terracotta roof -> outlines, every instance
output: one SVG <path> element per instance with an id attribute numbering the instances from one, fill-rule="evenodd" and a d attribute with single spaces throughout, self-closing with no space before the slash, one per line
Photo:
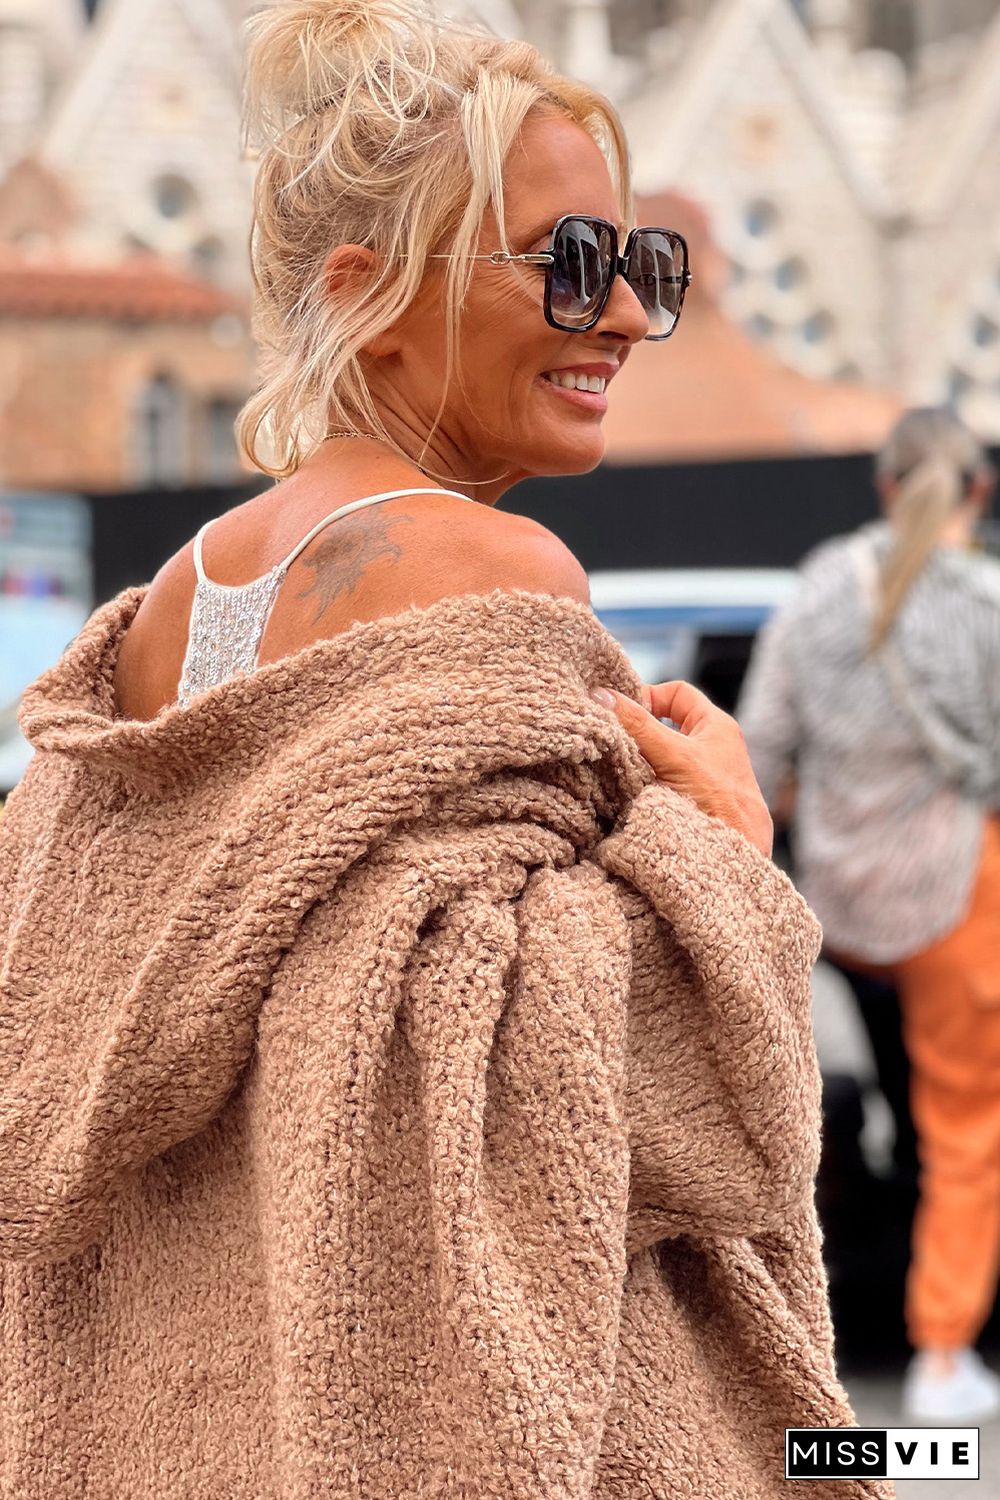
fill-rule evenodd
<path id="1" fill-rule="evenodd" d="M 82 264 L 66 259 L 31 260 L 8 251 L 0 253 L 0 317 L 47 318 L 83 318 L 128 321 L 184 322 L 210 320 L 222 313 L 243 311 L 241 300 L 217 286 L 176 269 L 154 256 L 137 256 L 122 262 L 103 265 Z"/>
<path id="2" fill-rule="evenodd" d="M 641 342 L 632 349 L 614 384 L 604 425 L 609 463 L 649 463 L 804 453 L 869 452 L 878 447 L 905 404 L 897 393 L 856 382 L 814 379 L 783 364 L 770 350 L 750 338 L 723 310 L 720 299 L 727 272 L 726 259 L 715 243 L 707 213 L 700 205 L 676 192 L 638 200 L 637 222 L 670 224 L 688 238 L 693 277 L 676 334 L 665 343 Z"/>

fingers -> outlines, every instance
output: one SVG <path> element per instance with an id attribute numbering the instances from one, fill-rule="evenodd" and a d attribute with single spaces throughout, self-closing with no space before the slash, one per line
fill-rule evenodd
<path id="1" fill-rule="evenodd" d="M 623 727 L 632 737 L 640 752 L 660 779 L 672 777 L 686 768 L 690 753 L 681 734 L 661 723 L 657 717 L 629 696 L 607 688 L 614 700 L 614 711 Z"/>
<path id="2" fill-rule="evenodd" d="M 721 712 L 704 693 L 689 682 L 679 680 L 650 685 L 650 712 L 657 718 L 668 718 L 678 725 L 680 731 L 686 735 L 693 733 L 708 720 L 717 716 Z"/>
<path id="3" fill-rule="evenodd" d="M 773 822 L 765 806 L 753 772 L 743 735 L 737 720 L 718 707 L 700 690 L 684 680 L 643 686 L 642 703 L 613 689 L 594 688 L 590 694 L 601 702 L 602 694 L 611 700 L 610 707 L 660 781 L 694 801 L 705 813 L 720 818 L 752 841 L 769 858 L 773 842 Z M 667 718 L 676 729 L 663 723 Z"/>

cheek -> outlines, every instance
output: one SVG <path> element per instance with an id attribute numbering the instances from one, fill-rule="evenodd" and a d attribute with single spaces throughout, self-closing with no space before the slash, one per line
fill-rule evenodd
<path id="1" fill-rule="evenodd" d="M 515 412 L 522 409 L 534 379 L 545 366 L 546 357 L 552 354 L 545 336 L 547 327 L 539 309 L 526 305 L 506 287 L 483 288 L 468 300 L 462 326 L 461 362 L 464 381 L 471 398 L 474 392 L 490 400 L 492 409 L 498 415 L 506 411 Z"/>

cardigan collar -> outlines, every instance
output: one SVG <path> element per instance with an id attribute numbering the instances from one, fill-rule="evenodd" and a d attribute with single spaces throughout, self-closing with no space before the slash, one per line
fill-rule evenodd
<path id="1" fill-rule="evenodd" d="M 620 726 L 586 697 L 586 688 L 603 682 L 640 701 L 641 681 L 624 652 L 587 605 L 576 600 L 518 589 L 456 595 L 371 621 L 357 622 L 341 633 L 211 688 L 183 708 L 170 703 L 151 720 L 130 720 L 117 713 L 112 680 L 120 644 L 149 590 L 142 586 L 127 589 L 96 609 L 60 659 L 24 692 L 18 717 L 23 731 L 36 750 L 53 751 L 92 768 L 115 772 L 138 792 L 154 795 L 196 784 L 210 771 L 241 777 L 310 736 L 322 742 L 325 724 L 344 732 L 343 708 L 372 702 L 372 694 L 385 693 L 387 702 L 404 684 L 423 694 L 460 728 L 459 701 L 463 696 L 482 733 L 501 732 L 504 715 L 537 712 L 538 694 L 551 699 L 551 713 L 569 728 L 582 711 L 588 727 L 580 726 L 579 759 L 597 759 L 623 737 Z M 632 750 L 631 773 L 619 765 L 634 794 L 638 750 Z M 609 730 L 593 739 L 591 708 Z"/>

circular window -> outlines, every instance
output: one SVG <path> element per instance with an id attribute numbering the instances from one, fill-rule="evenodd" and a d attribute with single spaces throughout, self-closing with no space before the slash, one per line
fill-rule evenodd
<path id="1" fill-rule="evenodd" d="M 747 205 L 744 216 L 744 226 L 748 234 L 755 238 L 759 238 L 771 232 L 776 225 L 779 217 L 777 210 L 773 204 L 767 200 L 757 199 Z"/>
<path id="2" fill-rule="evenodd" d="M 820 311 L 813 314 L 802 323 L 801 330 L 802 337 L 806 343 L 817 344 L 829 337 L 833 329 L 833 320 L 828 312 Z"/>
<path id="3" fill-rule="evenodd" d="M 974 322 L 973 331 L 974 342 L 980 347 L 990 347 L 997 341 L 999 330 L 996 322 L 981 313 Z"/>
<path id="4" fill-rule="evenodd" d="M 773 273 L 773 280 L 776 287 L 782 291 L 794 290 L 805 281 L 807 274 L 805 263 L 798 257 L 787 257 L 775 269 Z"/>
<path id="5" fill-rule="evenodd" d="M 193 187 L 187 180 L 177 175 L 169 174 L 158 178 L 153 186 L 153 197 L 158 211 L 164 219 L 175 220 L 184 216 L 192 211 L 197 201 L 197 196 Z"/>
<path id="6" fill-rule="evenodd" d="M 750 336 L 755 339 L 768 339 L 775 333 L 775 323 L 767 314 L 756 313 L 747 320 L 745 327 Z"/>

